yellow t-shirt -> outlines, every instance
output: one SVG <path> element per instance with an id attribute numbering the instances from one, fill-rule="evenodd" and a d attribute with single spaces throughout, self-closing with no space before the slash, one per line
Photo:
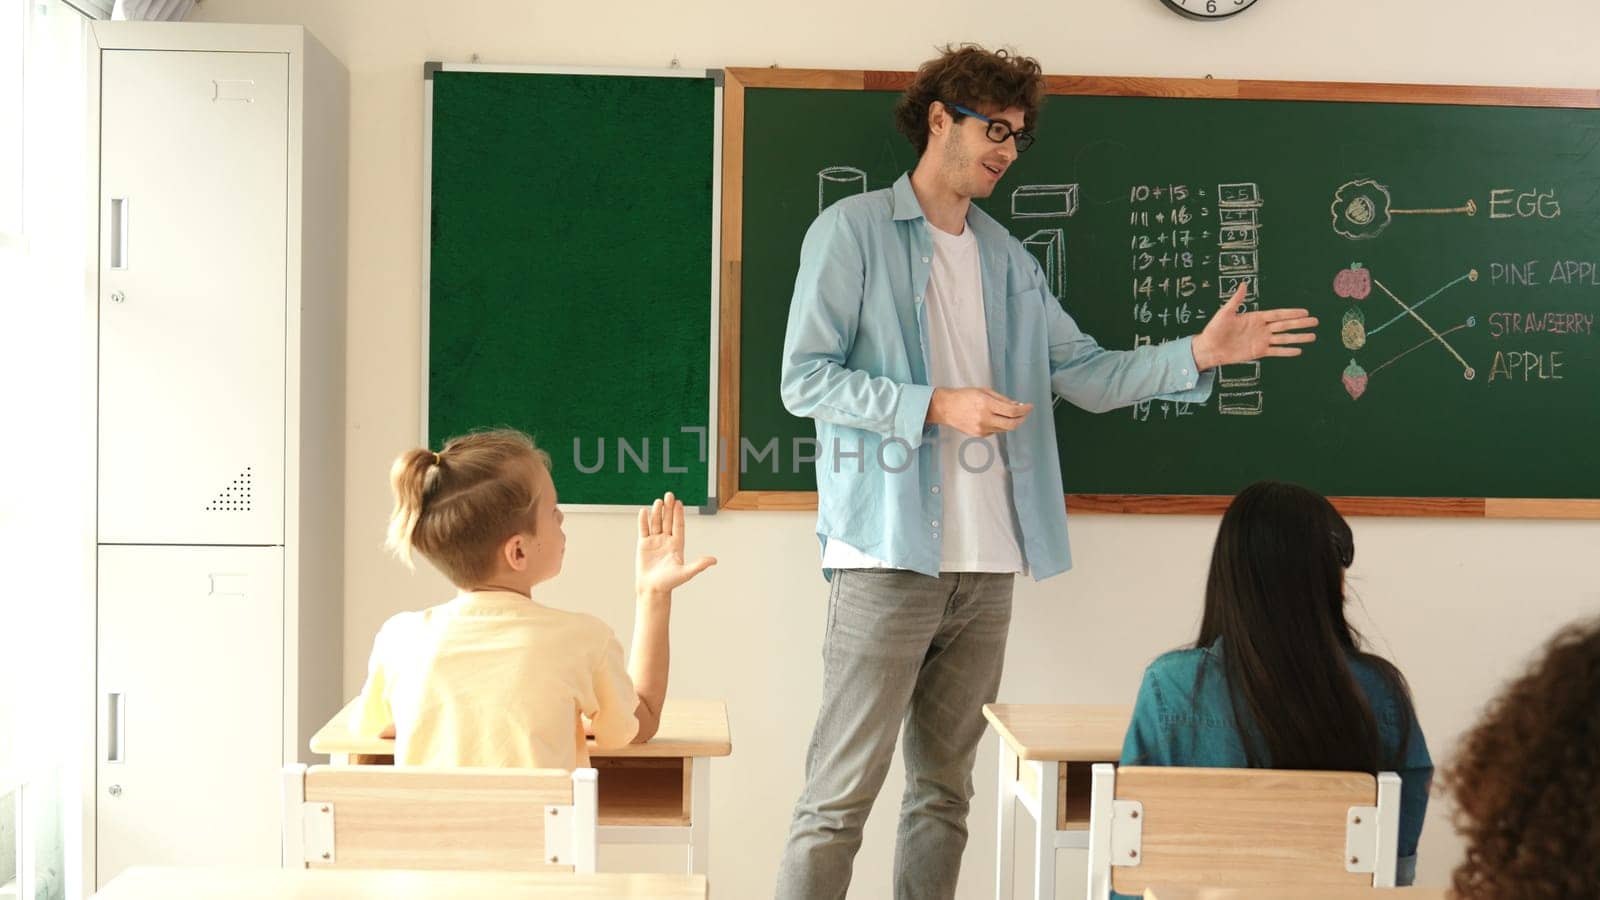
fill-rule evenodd
<path id="1" fill-rule="evenodd" d="M 362 735 L 376 735 L 393 722 L 396 732 L 396 763 L 403 765 L 555 768 L 571 769 L 589 765 L 580 715 L 591 718 L 597 747 L 625 746 L 637 732 L 635 691 L 623 661 L 622 647 L 609 627 L 593 616 L 548 608 L 512 591 L 467 592 L 444 604 L 418 612 L 403 612 L 389 619 L 377 635 L 353 727 Z"/>

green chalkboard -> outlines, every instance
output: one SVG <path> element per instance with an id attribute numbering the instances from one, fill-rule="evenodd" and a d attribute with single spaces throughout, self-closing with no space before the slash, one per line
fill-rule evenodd
<path id="1" fill-rule="evenodd" d="M 1065 309 L 1105 346 L 1120 349 L 1194 334 L 1242 275 L 1252 279 L 1263 306 L 1308 308 L 1321 318 L 1317 341 L 1301 358 L 1228 368 L 1210 402 L 1188 406 L 1158 402 L 1095 416 L 1060 402 L 1054 411 L 1065 484 L 1070 494 L 1217 496 L 1264 477 L 1299 481 L 1333 496 L 1417 498 L 1597 498 L 1600 484 L 1591 462 L 1600 432 L 1600 345 L 1593 330 L 1600 301 L 1600 118 L 1591 94 L 1415 88 L 1433 102 L 1402 102 L 1406 88 L 1374 89 L 1382 101 L 1111 96 L 1084 78 L 1067 94 L 1049 95 L 1039 117 L 1037 144 L 1015 164 L 992 197 L 979 202 L 1039 258 Z M 896 91 L 744 87 L 743 253 L 740 295 L 739 432 L 756 448 L 777 436 L 784 460 L 744 464 L 740 491 L 815 491 L 814 473 L 787 456 L 793 440 L 813 435 L 813 423 L 786 414 L 778 395 L 779 361 L 800 243 L 819 207 L 851 193 L 888 187 L 917 160 L 890 120 Z M 1260 95 L 1317 96 L 1317 85 L 1266 86 Z"/>
<path id="2" fill-rule="evenodd" d="M 470 430 L 507 425 L 527 431 L 551 454 L 562 504 L 639 504 L 672 490 L 689 505 L 708 505 L 713 240 L 717 85 L 715 77 L 462 71 L 430 67 L 426 429 L 431 447 Z"/>

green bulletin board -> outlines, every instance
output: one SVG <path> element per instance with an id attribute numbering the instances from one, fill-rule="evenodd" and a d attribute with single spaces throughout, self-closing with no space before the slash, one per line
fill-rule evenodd
<path id="1" fill-rule="evenodd" d="M 625 73 L 501 71 L 430 64 L 425 71 L 428 99 L 425 438 L 437 450 L 451 435 L 505 425 L 527 431 L 553 458 L 553 474 L 564 505 L 638 505 L 671 490 L 691 506 L 711 509 L 712 343 L 716 295 L 714 251 L 720 73 Z"/>

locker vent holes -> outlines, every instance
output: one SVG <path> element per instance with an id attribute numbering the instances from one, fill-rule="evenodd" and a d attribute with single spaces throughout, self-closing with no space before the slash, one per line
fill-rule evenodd
<path id="1" fill-rule="evenodd" d="M 248 467 L 236 477 L 205 507 L 205 511 L 230 512 L 251 512 L 253 500 L 253 477 L 252 468 Z"/>

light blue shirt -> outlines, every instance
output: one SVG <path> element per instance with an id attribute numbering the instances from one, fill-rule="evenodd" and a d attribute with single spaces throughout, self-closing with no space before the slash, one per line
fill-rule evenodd
<path id="1" fill-rule="evenodd" d="M 892 566 L 938 576 L 944 510 L 939 452 L 956 452 L 965 434 L 925 423 L 930 398 L 926 294 L 934 250 L 929 228 L 906 174 L 893 187 L 841 200 L 819 214 L 803 242 L 782 357 L 781 395 L 788 412 L 817 421 L 818 540 L 836 538 Z M 1106 350 L 1080 329 L 1048 289 L 1039 263 L 1003 226 L 973 204 L 965 221 L 978 241 L 993 390 L 1035 407 L 1021 426 L 1000 436 L 1000 465 L 1008 465 L 1024 560 L 1036 581 L 1066 571 L 1072 564 L 1052 407 L 1052 392 L 1089 411 L 1102 412 L 1153 398 L 1202 403 L 1209 397 L 1214 376 L 1196 370 L 1190 339 L 1124 351 Z M 974 450 L 967 462 L 979 469 L 986 460 Z"/>

